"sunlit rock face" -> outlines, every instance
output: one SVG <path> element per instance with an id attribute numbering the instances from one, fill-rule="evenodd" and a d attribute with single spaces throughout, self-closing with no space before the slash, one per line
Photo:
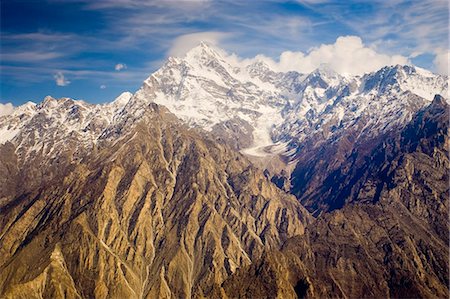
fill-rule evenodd
<path id="1" fill-rule="evenodd" d="M 220 283 L 238 268 L 249 264 L 267 249 L 276 249 L 288 238 L 302 233 L 311 216 L 294 197 L 281 191 L 266 178 L 261 171 L 251 166 L 243 156 L 184 126 L 165 108 L 150 103 L 144 110 L 138 121 L 126 126 L 130 119 L 125 118 L 122 131 L 111 131 L 104 135 L 94 151 L 74 156 L 59 156 L 64 169 L 28 162 L 27 170 L 43 173 L 33 181 L 26 181 L 8 191 L 8 196 L 2 199 L 0 289 L 3 296 L 12 298 L 31 295 L 38 297 L 111 297 L 120 298 L 149 297 L 208 297 L 214 284 Z M 1 147 L 10 164 L 0 170 L 4 174 L 13 173 L 17 179 L 23 176 L 12 143 Z"/>

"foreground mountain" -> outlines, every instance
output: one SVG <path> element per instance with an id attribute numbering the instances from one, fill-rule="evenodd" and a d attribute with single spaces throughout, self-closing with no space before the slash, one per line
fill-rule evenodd
<path id="1" fill-rule="evenodd" d="M 8 167 L 2 167 L 2 176 L 16 180 L 16 187 L 7 189 L 9 195 L 1 201 L 1 232 L 0 293 L 7 298 L 28 297 L 92 297 L 139 298 L 207 296 L 215 283 L 220 283 L 238 268 L 249 264 L 266 250 L 278 248 L 285 239 L 302 233 L 309 220 L 308 212 L 294 198 L 277 189 L 261 172 L 249 165 L 245 158 L 185 127 L 164 108 L 149 104 L 137 120 L 125 117 L 104 133 L 91 153 L 62 151 L 46 168 L 39 164 L 48 154 L 43 150 L 33 156 L 34 163 L 25 160 L 15 152 L 16 145 L 9 143 L 1 148 L 8 156 L 2 154 L 3 164 L 10 160 Z M 39 118 L 41 125 L 47 120 L 45 113 L 38 113 L 32 118 Z M 54 110 L 68 102 L 67 98 L 55 102 Z M 21 176 L 31 178 L 29 171 L 41 174 L 30 180 L 20 180 Z M 64 168 L 56 167 L 51 163 L 64 164 Z"/>
<path id="2" fill-rule="evenodd" d="M 308 228 L 305 234 L 287 241 L 280 252 L 270 253 L 248 267 L 240 270 L 219 287 L 217 293 L 225 293 L 231 298 L 273 298 L 277 297 L 290 298 L 302 297 L 315 298 L 341 297 L 348 298 L 445 298 L 449 297 L 448 240 L 449 195 L 448 178 L 450 168 L 448 151 L 449 141 L 448 126 L 449 108 L 442 98 L 437 96 L 431 105 L 417 113 L 409 124 L 398 135 L 388 138 L 377 146 L 368 158 L 357 176 L 350 179 L 358 179 L 356 184 L 343 184 L 342 188 L 360 189 L 355 198 L 356 203 L 345 205 L 342 209 L 324 215 Z"/>

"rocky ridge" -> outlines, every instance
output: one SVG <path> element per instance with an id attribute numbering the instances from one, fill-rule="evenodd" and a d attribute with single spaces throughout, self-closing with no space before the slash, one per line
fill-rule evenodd
<path id="1" fill-rule="evenodd" d="M 40 181 L 37 188 L 33 182 L 24 182 L 16 193 L 2 201 L 1 236 L 0 293 L 5 297 L 12 298 L 33 294 L 38 297 L 57 297 L 65 295 L 71 297 L 206 297 L 214 284 L 219 283 L 238 268 L 249 264 L 267 248 L 278 248 L 285 239 L 302 233 L 311 216 L 293 197 L 280 191 L 261 172 L 250 165 L 244 157 L 185 127 L 171 113 L 155 104 L 150 104 L 132 127 L 124 123 L 122 132 L 111 131 L 103 136 L 95 154 L 86 155 L 77 160 L 67 156 L 65 172 L 49 173 L 54 169 L 48 168 L 41 171 L 48 177 L 48 181 Z M 14 165 L 18 171 L 17 176 L 22 177 L 24 169 Z"/>

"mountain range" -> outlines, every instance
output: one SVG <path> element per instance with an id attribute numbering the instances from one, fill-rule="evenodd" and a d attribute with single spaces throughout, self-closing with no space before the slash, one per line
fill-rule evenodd
<path id="1" fill-rule="evenodd" d="M 68 98 L 56 99 L 48 96 L 40 104 L 28 103 L 16 108 L 12 114 L 0 117 L 0 260 L 0 295 L 7 298 L 92 298 L 201 298 L 448 297 L 448 224 L 449 194 L 448 78 L 414 66 L 387 66 L 375 72 L 359 76 L 336 73 L 325 65 L 310 73 L 280 72 L 259 59 L 242 59 L 202 42 L 181 58 L 172 56 L 133 94 L 126 91 L 112 102 L 96 105 Z"/>

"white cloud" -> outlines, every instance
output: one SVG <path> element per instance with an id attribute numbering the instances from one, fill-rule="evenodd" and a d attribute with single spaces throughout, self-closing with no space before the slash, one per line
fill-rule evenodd
<path id="1" fill-rule="evenodd" d="M 54 76 L 55 81 L 57 86 L 66 86 L 70 84 L 70 81 L 66 79 L 63 73 L 61 72 L 57 72 Z"/>
<path id="2" fill-rule="evenodd" d="M 450 50 L 446 49 L 447 50 L 438 50 L 434 59 L 433 62 L 436 72 L 443 75 L 449 75 L 450 59 Z"/>
<path id="3" fill-rule="evenodd" d="M 106 85 L 102 85 L 104 84 L 100 85 L 100 87 L 98 88 L 102 89 L 106 89 Z"/>
<path id="4" fill-rule="evenodd" d="M 195 47 L 202 41 L 206 42 L 212 45 L 218 45 L 220 41 L 221 41 L 229 35 L 223 32 L 198 32 L 194 33 L 182 35 L 176 38 L 173 42 L 170 49 L 169 48 L 168 55 L 171 56 L 182 57 L 187 52 L 191 49 Z"/>
<path id="5" fill-rule="evenodd" d="M 337 38 L 335 44 L 322 44 L 320 47 L 312 48 L 308 53 L 287 51 L 281 54 L 278 61 L 274 61 L 264 56 L 257 56 L 256 58 L 264 61 L 280 71 L 297 71 L 303 73 L 308 73 L 314 70 L 324 63 L 332 69 L 341 74 L 349 74 L 358 75 L 377 70 L 386 65 L 406 64 L 410 62 L 406 57 L 399 55 L 390 56 L 376 52 L 375 50 L 364 45 L 360 37 L 354 36 L 342 36 Z"/>
<path id="6" fill-rule="evenodd" d="M 128 69 L 127 68 L 126 64 L 119 63 L 115 65 L 115 69 L 116 71 L 120 71 L 124 69 Z"/>
<path id="7" fill-rule="evenodd" d="M 12 113 L 14 109 L 14 105 L 13 107 L 12 103 L 8 103 L 4 104 L 0 103 L 0 117 L 8 115 Z"/>
<path id="8" fill-rule="evenodd" d="M 31 50 L 31 51 L 16 52 L 12 53 L 2 54 L 2 60 L 5 61 L 35 62 L 36 61 L 51 60 L 63 56 L 59 53 L 53 52 L 47 52 L 35 51 Z"/>

